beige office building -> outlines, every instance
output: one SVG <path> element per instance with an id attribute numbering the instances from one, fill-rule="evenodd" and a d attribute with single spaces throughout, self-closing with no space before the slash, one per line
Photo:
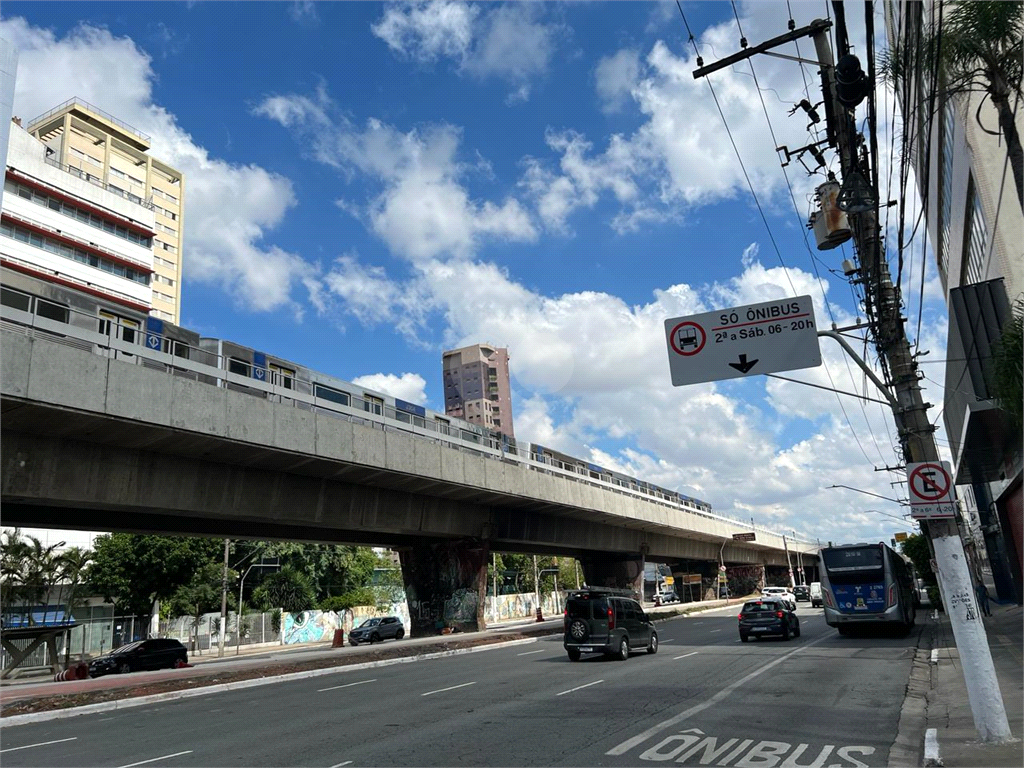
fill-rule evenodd
<path id="1" fill-rule="evenodd" d="M 444 393 L 446 414 L 498 431 L 510 437 L 514 437 L 507 349 L 483 344 L 479 344 L 443 352 Z"/>
<path id="2" fill-rule="evenodd" d="M 149 154 L 151 137 L 80 99 L 75 98 L 28 122 L 27 129 L 30 134 L 44 143 L 52 154 L 46 159 L 84 179 L 102 184 L 106 189 L 135 202 L 151 202 L 155 215 L 151 315 L 178 325 L 181 314 L 182 238 L 184 187 L 184 177 L 182 173 Z"/>

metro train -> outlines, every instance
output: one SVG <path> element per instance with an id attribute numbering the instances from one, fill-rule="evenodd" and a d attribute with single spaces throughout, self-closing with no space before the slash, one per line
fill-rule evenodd
<path id="1" fill-rule="evenodd" d="M 454 447 L 598 485 L 615 486 L 623 491 L 707 517 L 735 522 L 714 514 L 708 503 L 563 453 L 492 430 L 308 368 L 288 360 L 222 339 L 210 338 L 111 301 L 5 269 L 0 298 L 3 327 L 27 329 L 66 344 L 232 390 L 318 412 L 328 413 L 383 429 L 398 429 Z"/>

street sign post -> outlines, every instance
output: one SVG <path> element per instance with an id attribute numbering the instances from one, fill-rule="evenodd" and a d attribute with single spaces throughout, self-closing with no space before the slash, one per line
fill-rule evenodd
<path id="1" fill-rule="evenodd" d="M 739 541 L 756 541 L 756 532 L 745 532 L 743 533 L 738 533 L 732 534 L 732 539 Z"/>
<path id="2" fill-rule="evenodd" d="M 665 320 L 665 327 L 672 385 L 679 386 L 817 366 L 822 364 L 811 296 L 801 296 L 684 317 Z"/>
<path id="3" fill-rule="evenodd" d="M 932 519 L 955 518 L 956 506 L 950 463 L 943 461 L 936 461 L 907 464 L 908 485 L 912 519 Z"/>

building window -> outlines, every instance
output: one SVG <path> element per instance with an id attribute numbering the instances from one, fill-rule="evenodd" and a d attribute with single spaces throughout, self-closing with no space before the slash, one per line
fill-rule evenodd
<path id="1" fill-rule="evenodd" d="M 966 240 L 964 257 L 965 262 L 961 277 L 961 284 L 972 284 L 981 282 L 984 278 L 985 270 L 986 253 L 988 245 L 988 232 L 981 204 L 973 178 L 971 178 L 968 188 L 967 207 L 967 221 L 965 227 Z"/>
<path id="2" fill-rule="evenodd" d="M 944 106 L 941 131 L 942 137 L 940 162 L 941 166 L 940 244 L 939 265 L 944 284 L 948 274 L 949 250 L 949 240 L 951 224 L 953 181 L 952 177 L 955 128 L 955 113 L 954 106 L 951 100 L 947 100 Z"/>

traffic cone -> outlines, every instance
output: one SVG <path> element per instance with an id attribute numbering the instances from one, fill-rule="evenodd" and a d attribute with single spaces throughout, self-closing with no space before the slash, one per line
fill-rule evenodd
<path id="1" fill-rule="evenodd" d="M 545 621 L 543 616 L 541 607 L 538 605 L 536 612 L 536 618 L 535 622 L 541 622 Z"/>
<path id="2" fill-rule="evenodd" d="M 192 664 L 185 662 L 180 659 L 175 660 L 174 669 L 188 668 L 192 668 L 193 666 Z"/>

